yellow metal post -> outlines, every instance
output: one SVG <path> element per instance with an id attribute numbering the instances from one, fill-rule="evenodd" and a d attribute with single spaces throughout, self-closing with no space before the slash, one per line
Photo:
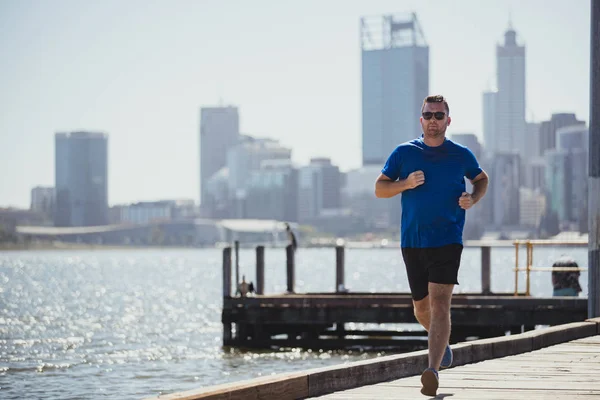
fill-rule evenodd
<path id="1" fill-rule="evenodd" d="M 515 285 L 514 296 L 518 296 L 518 285 L 519 265 L 519 243 L 520 242 L 516 241 L 514 242 L 515 248 Z"/>
<path id="2" fill-rule="evenodd" d="M 532 260 L 533 251 L 533 246 L 530 241 L 527 241 L 527 255 L 526 276 L 526 296 L 530 296 L 530 276 Z"/>

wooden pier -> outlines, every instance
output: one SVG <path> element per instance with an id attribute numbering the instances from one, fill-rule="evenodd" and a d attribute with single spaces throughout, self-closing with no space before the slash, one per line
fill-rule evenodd
<path id="1" fill-rule="evenodd" d="M 369 330 L 347 330 L 348 323 L 396 324 L 417 322 L 413 313 L 412 299 L 409 293 L 371 293 L 347 292 L 344 288 L 344 247 L 336 247 L 336 293 L 294 293 L 294 254 L 291 247 L 286 248 L 287 262 L 287 292 L 283 294 L 264 295 L 264 247 L 258 246 L 256 250 L 256 295 L 248 297 L 232 296 L 232 248 L 223 248 L 223 345 L 254 348 L 291 347 L 330 349 L 357 347 L 369 348 L 392 347 L 402 351 L 412 350 L 426 347 L 426 331 L 413 331 L 373 329 Z M 482 245 L 482 293 L 453 295 L 452 304 L 452 329 L 451 344 L 469 339 L 501 336 L 508 332 L 515 334 L 533 329 L 537 325 L 555 325 L 584 320 L 587 316 L 587 299 L 566 297 L 538 298 L 512 293 L 491 293 L 490 288 L 491 247 Z M 236 276 L 239 276 L 236 257 Z"/>
<path id="2" fill-rule="evenodd" d="M 438 399 L 450 396 L 454 399 L 551 399 L 595 398 L 600 395 L 600 387 L 598 379 L 600 355 L 600 317 L 581 322 L 540 329 L 520 334 L 465 342 L 453 345 L 454 361 L 451 369 L 441 371 Z M 419 376 L 428 364 L 428 355 L 426 350 L 381 357 L 334 366 L 280 374 L 153 397 L 152 400 L 289 400 L 315 398 L 334 399 L 426 399 L 420 392 Z"/>
<path id="3" fill-rule="evenodd" d="M 454 400 L 492 400 L 551 399 L 564 400 L 600 398 L 600 381 L 597 376 L 600 372 L 600 334 L 567 342 L 534 351 L 445 370 L 440 372 L 440 385 L 437 398 L 450 398 Z M 315 399 L 332 400 L 342 400 L 377 399 L 381 400 L 404 399 L 427 399 L 420 392 L 421 385 L 420 375 L 409 377 L 315 397 Z"/>

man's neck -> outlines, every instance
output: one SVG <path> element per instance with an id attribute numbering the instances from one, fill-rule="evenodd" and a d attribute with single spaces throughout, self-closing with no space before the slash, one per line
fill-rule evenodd
<path id="1" fill-rule="evenodd" d="M 437 138 L 430 138 L 424 135 L 423 136 L 423 141 L 427 146 L 432 147 L 436 147 L 440 146 L 444 143 L 445 139 L 445 135 L 443 135 Z"/>

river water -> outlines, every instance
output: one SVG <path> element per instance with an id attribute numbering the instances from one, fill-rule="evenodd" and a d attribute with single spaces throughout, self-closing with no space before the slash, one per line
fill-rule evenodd
<path id="1" fill-rule="evenodd" d="M 0 253 L 0 399 L 136 399 L 273 374 L 339 364 L 381 356 L 383 352 L 301 350 L 297 349 L 257 351 L 226 350 L 221 347 L 222 331 L 220 320 L 222 300 L 221 251 L 217 249 L 127 249 L 123 250 L 95 250 L 17 251 Z M 408 286 L 399 249 L 346 249 L 346 285 L 351 291 L 392 292 L 408 292 Z M 296 292 L 333 292 L 335 284 L 335 250 L 330 249 L 299 249 L 296 262 Z M 495 247 L 492 251 L 492 291 L 511 293 L 514 289 L 514 249 Z M 480 292 L 480 248 L 465 248 L 456 292 Z M 279 293 L 285 291 L 285 250 L 266 248 L 265 293 Z M 587 248 L 535 248 L 535 266 L 549 266 L 563 253 L 570 255 L 583 267 L 587 266 Z M 550 272 L 532 273 L 531 287 L 533 296 L 551 296 Z M 248 281 L 255 281 L 253 249 L 241 249 L 240 254 L 240 269 Z M 581 295 L 587 297 L 587 272 L 583 272 L 580 280 L 584 291 Z M 361 329 L 361 324 L 348 324 L 348 329 Z M 520 276 L 520 290 L 524 290 L 524 275 Z M 415 329 L 409 323 L 405 329 Z"/>

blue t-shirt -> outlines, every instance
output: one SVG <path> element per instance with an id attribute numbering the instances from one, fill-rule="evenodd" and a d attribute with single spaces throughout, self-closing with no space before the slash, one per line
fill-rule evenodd
<path id="1" fill-rule="evenodd" d="M 473 153 L 466 147 L 447 139 L 438 147 L 426 146 L 422 137 L 402 144 L 400 144 L 391 154 L 381 172 L 394 181 L 407 178 L 410 173 L 420 170 L 424 173 L 425 183 L 415 188 L 406 190 L 402 194 L 401 247 L 422 248 L 438 247 L 454 243 L 462 244 L 462 234 L 465 221 L 465 211 L 458 204 L 460 197 L 465 190 L 465 177 L 472 179 L 479 175 L 482 171 Z"/>

